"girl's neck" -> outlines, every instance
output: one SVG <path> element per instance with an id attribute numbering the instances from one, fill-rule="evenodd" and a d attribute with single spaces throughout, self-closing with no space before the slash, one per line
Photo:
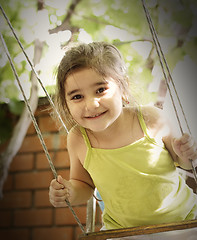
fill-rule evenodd
<path id="1" fill-rule="evenodd" d="M 109 136 L 109 134 L 113 134 L 117 131 L 122 128 L 122 124 L 124 123 L 125 119 L 125 112 L 124 107 L 121 113 L 117 119 L 109 126 L 104 130 L 103 131 L 95 132 L 88 129 L 87 131 L 94 135 L 95 136 L 104 138 L 103 137 Z"/>
<path id="2" fill-rule="evenodd" d="M 123 110 L 121 114 L 117 120 L 109 127 L 105 130 L 101 132 L 93 132 L 89 130 L 86 130 L 91 143 L 92 147 L 99 148 L 116 148 L 129 144 L 132 134 L 132 129 L 134 118 L 134 116 L 135 112 L 128 108 L 123 108 Z"/>

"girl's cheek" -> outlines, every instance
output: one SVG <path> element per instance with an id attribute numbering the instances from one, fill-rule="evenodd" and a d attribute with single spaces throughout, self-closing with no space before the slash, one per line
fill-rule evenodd
<path id="1" fill-rule="evenodd" d="M 71 111 L 72 110 L 74 106 L 72 102 L 71 101 L 67 101 L 67 105 L 69 110 Z"/>
<path id="2" fill-rule="evenodd" d="M 73 117 L 76 116 L 78 116 L 81 110 L 81 108 L 73 104 L 72 103 L 69 107 L 70 112 Z"/>

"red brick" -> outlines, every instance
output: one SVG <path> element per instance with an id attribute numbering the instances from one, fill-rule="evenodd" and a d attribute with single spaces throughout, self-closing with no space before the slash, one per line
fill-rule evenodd
<path id="1" fill-rule="evenodd" d="M 55 134 L 51 134 L 51 139 L 52 145 L 54 150 L 59 150 L 64 149 L 64 151 L 67 147 L 67 135 L 60 133 L 53 133 Z"/>
<path id="2" fill-rule="evenodd" d="M 49 201 L 49 190 L 39 190 L 35 192 L 35 207 L 46 207 L 50 206 L 50 207 L 52 206 L 50 202 Z"/>
<path id="3" fill-rule="evenodd" d="M 43 132 L 57 132 L 58 130 L 58 129 L 55 122 L 51 117 L 52 116 L 47 115 L 49 116 L 45 116 L 39 117 L 39 127 L 42 133 Z"/>
<path id="4" fill-rule="evenodd" d="M 57 225 L 71 225 L 69 224 L 76 225 L 77 223 L 77 222 L 74 217 L 70 209 L 68 208 L 59 208 L 55 209 L 55 221 Z M 73 209 L 75 212 L 81 223 L 84 224 L 86 223 L 86 206 L 81 206 L 83 207 L 73 207 Z"/>
<path id="5" fill-rule="evenodd" d="M 58 168 L 69 167 L 70 165 L 68 153 L 65 149 L 65 151 L 50 152 L 50 156 L 55 167 L 56 168 Z M 36 156 L 36 169 L 49 169 L 50 167 L 50 166 L 46 157 L 44 153 L 38 153 Z"/>
<path id="6" fill-rule="evenodd" d="M 39 210 L 21 210 L 15 211 L 14 216 L 14 225 L 17 226 L 23 227 L 28 226 L 50 226 L 52 223 L 52 209 L 41 209 Z"/>
<path id="7" fill-rule="evenodd" d="M 45 154 L 46 153 L 38 153 L 36 156 L 36 169 L 50 169 L 50 166 L 47 158 Z M 49 154 L 51 158 L 52 162 L 53 160 L 53 153 L 50 152 Z"/>
<path id="8" fill-rule="evenodd" d="M 43 149 L 39 139 L 37 135 L 33 136 L 26 136 L 19 151 L 20 152 L 31 152 L 42 151 Z"/>
<path id="9" fill-rule="evenodd" d="M 33 123 L 32 122 L 27 131 L 27 135 L 34 134 L 36 133 L 36 131 Z"/>
<path id="10" fill-rule="evenodd" d="M 75 238 L 74 239 L 78 240 L 80 236 L 83 236 L 84 235 L 80 227 L 79 226 L 75 226 L 74 230 L 75 228 L 74 234 Z M 86 232 L 86 226 L 84 223 L 83 226 Z"/>
<path id="11" fill-rule="evenodd" d="M 13 171 L 18 171 L 29 170 L 33 169 L 34 162 L 34 158 L 33 154 L 18 154 L 13 160 L 11 164 L 10 169 L 11 173 Z"/>
<path id="12" fill-rule="evenodd" d="M 42 136 L 44 140 L 44 142 L 48 150 L 66 149 L 66 136 L 61 135 L 57 135 L 56 133 L 54 134 L 43 134 Z M 34 136 L 26 136 L 21 147 L 19 151 L 19 153 L 24 152 L 24 153 L 31 152 L 38 152 L 43 151 L 43 148 L 37 135 L 32 135 Z"/>
<path id="13" fill-rule="evenodd" d="M 32 195 L 30 191 L 23 192 L 19 191 L 20 192 L 5 192 L 2 200 L 0 200 L 0 209 L 13 208 L 26 208 L 31 207 L 32 203 Z"/>
<path id="14" fill-rule="evenodd" d="M 60 135 L 60 144 L 59 149 L 66 149 L 67 147 L 67 135 L 61 134 Z"/>
<path id="15" fill-rule="evenodd" d="M 13 189 L 13 184 L 14 180 L 13 182 L 13 176 L 12 175 L 8 175 L 8 176 L 4 184 L 3 189 L 7 191 Z"/>
<path id="16" fill-rule="evenodd" d="M 0 211 L 0 227 L 7 227 L 11 226 L 12 220 L 11 215 L 11 211 Z"/>
<path id="17" fill-rule="evenodd" d="M 28 240 L 30 239 L 30 235 L 28 230 L 26 229 L 12 229 L 6 230 L 8 229 L 4 230 L 0 229 L 0 239 L 3 240 Z"/>
<path id="18" fill-rule="evenodd" d="M 53 175 L 51 171 L 44 171 L 42 172 L 38 172 L 24 173 L 20 173 L 15 176 L 15 188 L 18 189 L 33 189 L 48 188 L 52 179 L 53 179 Z"/>
<path id="19" fill-rule="evenodd" d="M 73 228 L 69 227 L 56 227 L 54 228 L 38 228 L 33 231 L 33 239 L 31 240 L 45 240 L 43 239 L 52 240 L 56 239 L 61 240 L 73 240 Z"/>

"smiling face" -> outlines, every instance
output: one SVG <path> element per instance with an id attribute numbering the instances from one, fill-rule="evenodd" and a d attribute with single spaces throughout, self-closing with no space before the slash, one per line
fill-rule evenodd
<path id="1" fill-rule="evenodd" d="M 90 68 L 84 68 L 76 71 L 71 74 L 66 78 L 65 85 L 65 96 L 68 108 L 72 116 L 77 123 L 85 128 L 89 129 L 94 132 L 100 132 L 105 130 L 115 123 L 117 119 L 118 119 L 122 112 L 122 93 L 116 82 L 111 78 L 104 78 L 94 70 Z"/>

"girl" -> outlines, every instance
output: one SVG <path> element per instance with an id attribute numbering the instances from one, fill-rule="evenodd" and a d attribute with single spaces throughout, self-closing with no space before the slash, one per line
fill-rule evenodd
<path id="1" fill-rule="evenodd" d="M 70 158 L 70 181 L 66 180 L 59 176 L 57 180 L 51 180 L 49 195 L 50 201 L 54 207 L 66 207 L 65 198 L 73 205 L 85 203 L 92 195 L 95 187 L 97 188 L 105 205 L 105 209 L 103 213 L 103 222 L 106 229 L 111 229 L 172 222 L 193 219 L 197 216 L 197 200 L 196 196 L 176 170 L 175 163 L 185 169 L 191 169 L 190 159 L 194 161 L 197 157 L 197 144 L 187 133 L 177 139 L 162 111 L 154 107 L 148 106 L 139 107 L 132 99 L 132 107 L 128 105 L 130 97 L 128 80 L 123 59 L 119 51 L 111 44 L 100 42 L 95 42 L 88 44 L 81 44 L 68 50 L 62 60 L 58 69 L 57 80 L 57 103 L 62 116 L 72 127 L 68 135 L 67 146 Z"/>

